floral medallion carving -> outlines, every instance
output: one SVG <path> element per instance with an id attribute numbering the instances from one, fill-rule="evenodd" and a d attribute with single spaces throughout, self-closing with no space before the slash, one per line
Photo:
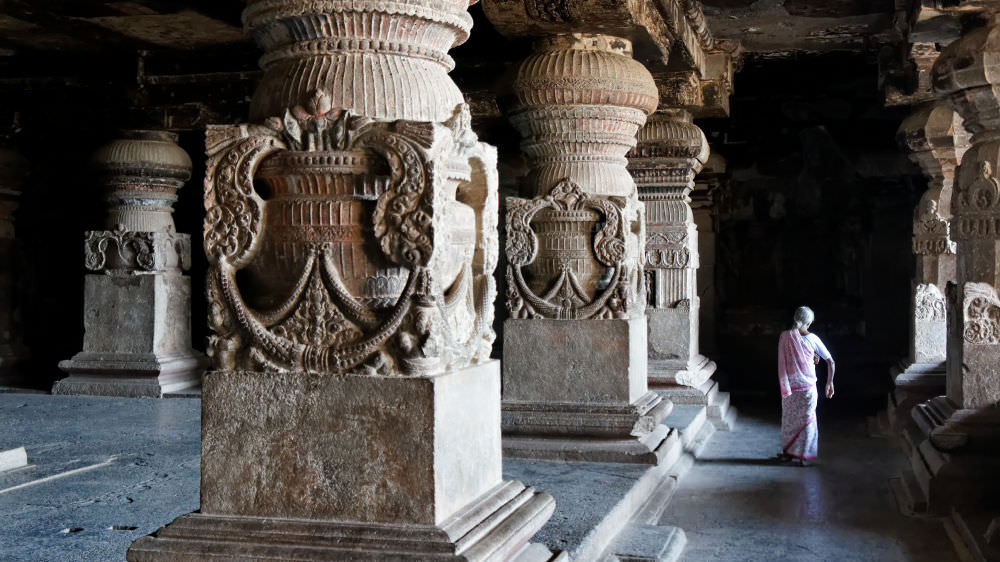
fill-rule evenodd
<path id="1" fill-rule="evenodd" d="M 914 296 L 914 311 L 916 320 L 921 320 L 944 321 L 946 318 L 947 303 L 944 295 L 936 285 L 932 284 L 919 284 L 916 288 Z"/>
<path id="2" fill-rule="evenodd" d="M 1000 297 L 998 297 L 996 289 L 989 284 L 971 282 L 964 285 L 963 313 L 964 319 L 963 337 L 966 342 L 973 344 L 1000 344 Z"/>

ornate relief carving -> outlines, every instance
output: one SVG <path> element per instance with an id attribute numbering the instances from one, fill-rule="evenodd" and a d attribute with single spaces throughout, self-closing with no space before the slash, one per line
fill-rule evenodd
<path id="1" fill-rule="evenodd" d="M 316 91 L 308 104 L 289 109 L 282 118 L 269 118 L 264 126 L 250 125 L 211 127 L 206 135 L 209 157 L 206 184 L 205 250 L 210 259 L 209 288 L 212 355 L 220 369 L 257 368 L 323 373 L 366 372 L 428 373 L 447 368 L 458 368 L 488 357 L 494 335 L 491 326 L 495 287 L 492 275 L 497 253 L 495 230 L 496 176 L 489 173 L 473 181 L 471 167 L 489 168 L 493 152 L 476 141 L 464 107 L 446 125 L 410 121 L 378 122 L 331 109 L 328 95 Z M 253 178 L 266 159 L 269 182 L 276 186 L 307 185 L 319 193 L 334 193 L 344 184 L 357 188 L 348 199 L 375 200 L 369 226 L 382 255 L 355 257 L 353 266 L 344 266 L 343 239 L 336 234 L 351 223 L 294 230 L 296 248 L 303 256 L 292 289 L 269 310 L 255 310 L 245 301 L 236 281 L 236 271 L 260 259 L 269 264 L 276 249 L 261 244 L 268 205 L 253 188 Z M 386 166 L 388 178 L 349 164 L 367 154 L 376 155 Z M 398 287 L 383 271 L 400 271 L 404 282 Z M 381 297 L 379 288 L 400 291 L 393 298 Z"/>
<path id="2" fill-rule="evenodd" d="M 1000 299 L 995 288 L 985 283 L 970 282 L 964 284 L 964 294 L 963 307 L 964 321 L 963 336 L 965 341 L 972 344 L 1000 344 Z"/>
<path id="3" fill-rule="evenodd" d="M 987 161 L 978 161 L 977 172 L 970 181 L 960 183 L 954 196 L 955 229 L 958 238 L 994 238 L 1000 236 L 1000 183 L 995 176 L 992 164 Z"/>
<path id="4" fill-rule="evenodd" d="M 582 190 L 580 186 L 567 179 L 558 183 L 547 196 L 531 199 L 507 198 L 507 252 L 508 308 L 512 318 L 549 318 L 572 319 L 603 318 L 626 318 L 637 300 L 636 295 L 640 290 L 637 264 L 628 261 L 627 238 L 631 226 L 638 218 L 638 207 L 628 198 L 591 196 Z M 591 210 L 599 214 L 600 227 L 590 241 L 595 259 L 608 270 L 603 277 L 608 281 L 592 296 L 579 278 L 579 274 L 568 260 L 558 265 L 560 270 L 546 272 L 554 277 L 546 292 L 541 295 L 536 294 L 525 280 L 523 268 L 534 262 L 539 250 L 538 236 L 532 226 L 532 219 L 545 208 L 564 212 Z"/>
<path id="5" fill-rule="evenodd" d="M 932 284 L 919 284 L 916 288 L 914 296 L 915 316 L 916 320 L 923 320 L 944 321 L 946 318 L 946 300 L 944 295 L 936 285 Z"/>
<path id="6" fill-rule="evenodd" d="M 90 231 L 86 233 L 84 248 L 86 269 L 93 271 L 117 271 L 152 272 L 173 269 L 186 270 L 190 268 L 190 239 L 189 235 L 170 232 L 141 232 L 116 230 L 114 231 Z"/>
<path id="7" fill-rule="evenodd" d="M 926 199 L 919 208 L 914 220 L 913 241 L 913 252 L 917 255 L 931 255 L 954 254 L 956 250 L 956 245 L 950 238 L 950 226 L 948 221 L 942 217 L 938 210 L 937 202 L 932 199 Z"/>

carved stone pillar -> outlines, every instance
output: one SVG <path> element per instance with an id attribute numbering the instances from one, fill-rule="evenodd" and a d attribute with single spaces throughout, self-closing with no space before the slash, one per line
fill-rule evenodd
<path id="1" fill-rule="evenodd" d="M 926 440 L 914 450 L 912 466 L 934 512 L 1000 502 L 1000 482 L 995 478 L 1000 468 L 1000 357 L 1000 298 L 996 295 L 1000 280 L 1000 182 L 995 175 L 1000 163 L 1000 101 L 997 96 L 1000 78 L 996 73 L 995 61 L 1000 54 L 1000 20 L 994 19 L 986 26 L 973 30 L 946 48 L 933 67 L 934 89 L 962 116 L 966 128 L 972 133 L 971 143 L 958 169 L 951 204 L 951 234 L 957 249 L 956 283 L 948 285 L 947 393 L 915 408 L 912 414 Z"/>
<path id="2" fill-rule="evenodd" d="M 550 551 L 528 541 L 555 510 L 552 497 L 501 477 L 499 363 L 490 359 L 495 284 L 492 276 L 498 259 L 496 152 L 476 139 L 462 96 L 447 74 L 453 63 L 446 51 L 466 39 L 472 24 L 466 0 L 348 3 L 310 0 L 250 0 L 243 16 L 247 31 L 263 49 L 264 76 L 253 101 L 251 124 L 209 127 L 204 248 L 209 258 L 210 350 L 215 369 L 205 375 L 202 405 L 201 508 L 131 545 L 128 560 L 224 558 L 374 560 L 548 560 Z"/>
<path id="3" fill-rule="evenodd" d="M 694 221 L 698 234 L 699 269 L 697 276 L 697 292 L 700 302 L 699 325 L 699 346 L 702 352 L 709 353 L 716 351 L 716 283 L 715 279 L 717 222 L 716 193 L 720 188 L 726 172 L 726 163 L 722 156 L 712 152 L 695 179 L 695 186 L 690 195 Z"/>
<path id="4" fill-rule="evenodd" d="M 14 293 L 15 273 L 15 228 L 13 215 L 18 206 L 18 200 L 28 172 L 28 163 L 20 154 L 13 150 L 0 147 L 0 386 L 20 384 L 25 381 L 23 374 L 17 368 L 19 363 L 26 357 L 27 353 L 20 336 L 16 312 Z"/>
<path id="5" fill-rule="evenodd" d="M 648 326 L 649 386 L 675 403 L 703 404 L 709 407 L 708 416 L 718 428 L 730 428 L 732 423 L 728 394 L 718 392 L 717 383 L 710 379 L 717 365 L 699 352 L 700 299 L 696 288 L 699 263 L 698 233 L 690 203 L 690 194 L 695 184 L 695 177 L 708 158 L 709 148 L 703 132 L 693 123 L 690 112 L 682 109 L 666 109 L 655 113 L 639 133 L 638 144 L 629 155 L 629 168 L 638 186 L 640 199 L 645 203 L 647 220 L 644 276 L 646 285 Z"/>
<path id="6" fill-rule="evenodd" d="M 655 85 L 648 71 L 631 57 L 631 42 L 616 37 L 586 34 L 562 34 L 538 40 L 534 53 L 520 65 L 514 87 L 517 104 L 509 118 L 524 137 L 522 144 L 531 168 L 524 188 L 531 199 L 507 198 L 507 304 L 510 315 L 504 326 L 503 424 L 505 453 L 516 456 L 576 460 L 655 463 L 667 452 L 667 429 L 658 423 L 670 412 L 671 404 L 648 390 L 646 380 L 646 316 L 641 273 L 644 230 L 643 208 L 626 167 L 625 153 L 635 144 L 635 134 L 658 103 Z"/>
<path id="7" fill-rule="evenodd" d="M 928 188 L 921 198 L 914 213 L 913 234 L 913 251 L 916 262 L 916 275 L 912 286 L 909 337 L 909 355 L 891 372 L 895 387 L 890 399 L 890 420 L 894 429 L 900 431 L 912 424 L 911 410 L 916 405 L 945 392 L 945 367 L 947 331 L 945 294 L 947 283 L 955 281 L 956 249 L 950 235 L 951 201 L 956 168 L 968 147 L 969 137 L 958 114 L 942 102 L 933 102 L 917 108 L 901 125 L 897 134 L 901 143 L 910 151 L 910 158 L 922 168 L 928 179 Z"/>
<path id="8" fill-rule="evenodd" d="M 84 245 L 85 265 L 91 273 L 85 276 L 83 351 L 58 366 L 71 375 L 55 383 L 53 394 L 85 394 L 142 397 L 156 397 L 198 385 L 207 362 L 205 356 L 191 348 L 190 279 L 182 273 L 190 266 L 190 235 L 176 233 L 171 211 L 179 190 L 191 176 L 191 160 L 176 143 L 176 134 L 158 131 L 125 131 L 121 138 L 101 148 L 93 157 L 100 174 L 109 207 L 105 230 L 87 232 Z"/>

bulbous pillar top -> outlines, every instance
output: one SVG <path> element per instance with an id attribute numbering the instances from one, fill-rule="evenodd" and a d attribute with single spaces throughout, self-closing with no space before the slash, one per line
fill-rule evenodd
<path id="1" fill-rule="evenodd" d="M 702 130 L 693 123 L 691 114 L 686 110 L 671 109 L 659 111 L 650 117 L 645 126 L 638 132 L 638 144 L 629 154 L 629 168 L 639 188 L 650 187 L 678 188 L 686 195 L 694 186 L 694 178 L 708 160 L 710 153 L 709 144 Z"/>
<path id="2" fill-rule="evenodd" d="M 959 161 L 969 142 L 969 135 L 962 123 L 962 118 L 952 108 L 942 101 L 937 101 L 919 107 L 912 113 L 904 119 L 897 131 L 897 140 L 912 152 L 918 152 L 930 150 L 936 150 L 955 149 Z"/>
<path id="3" fill-rule="evenodd" d="M 652 76 L 643 65 L 631 58 L 631 42 L 602 34 L 557 34 L 540 40 L 535 45 L 536 51 L 520 65 L 513 87 L 518 102 L 510 120 L 523 136 L 522 147 L 532 167 L 528 182 L 538 194 L 544 194 L 565 179 L 571 180 L 589 194 L 628 196 L 634 192 L 634 184 L 626 169 L 625 153 L 635 145 L 637 132 L 658 103 L 658 92 Z"/>
<path id="4" fill-rule="evenodd" d="M 468 0 L 248 0 L 243 19 L 246 31 L 265 52 L 260 61 L 264 74 L 251 104 L 251 119 L 258 122 L 283 114 L 285 109 L 304 103 L 315 90 L 330 92 L 334 108 L 377 119 L 392 120 L 446 121 L 465 99 L 447 73 L 455 66 L 447 50 L 466 41 L 472 26 Z"/>
<path id="5" fill-rule="evenodd" d="M 165 181 L 176 180 L 178 189 L 190 178 L 192 165 L 189 155 L 177 144 L 178 136 L 174 133 L 164 131 L 144 130 L 128 130 L 121 133 L 118 138 L 101 147 L 94 153 L 92 160 L 96 168 L 103 173 L 121 181 L 127 181 L 130 177 L 139 178 L 161 178 Z"/>
<path id="6" fill-rule="evenodd" d="M 173 231 L 172 204 L 177 200 L 177 192 L 191 176 L 192 164 L 189 156 L 177 143 L 177 135 L 168 131 L 130 130 L 121 132 L 119 137 L 97 150 L 92 159 L 104 185 L 109 208 L 107 227 L 113 230 L 123 230 L 143 232 L 162 231 Z"/>
<path id="7" fill-rule="evenodd" d="M 574 33 L 549 36 L 535 42 L 535 52 L 520 65 L 514 84 L 514 90 L 520 106 L 527 107 L 554 105 L 605 105 L 638 110 L 648 115 L 654 111 L 658 102 L 658 92 L 652 76 L 642 64 L 632 58 L 631 41 L 607 35 Z"/>

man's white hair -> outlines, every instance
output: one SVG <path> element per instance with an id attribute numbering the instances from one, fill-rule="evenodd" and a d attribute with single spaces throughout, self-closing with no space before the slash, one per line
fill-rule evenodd
<path id="1" fill-rule="evenodd" d="M 813 310 L 806 306 L 802 306 L 797 308 L 794 314 L 795 329 L 805 329 L 809 327 L 814 320 L 815 316 Z"/>

